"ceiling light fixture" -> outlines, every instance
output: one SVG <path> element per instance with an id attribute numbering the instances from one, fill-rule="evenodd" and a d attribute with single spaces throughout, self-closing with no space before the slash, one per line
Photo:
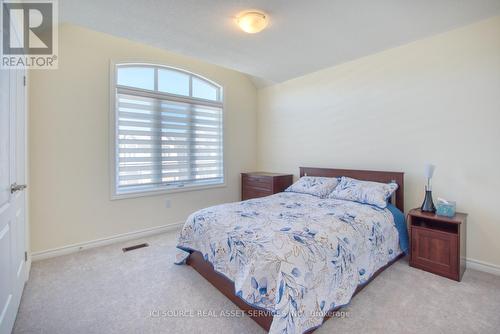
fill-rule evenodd
<path id="1" fill-rule="evenodd" d="M 269 19 L 268 15 L 262 12 L 251 10 L 253 11 L 246 11 L 238 15 L 236 21 L 240 28 L 245 32 L 253 34 L 253 33 L 257 33 L 263 30 L 269 23 Z"/>

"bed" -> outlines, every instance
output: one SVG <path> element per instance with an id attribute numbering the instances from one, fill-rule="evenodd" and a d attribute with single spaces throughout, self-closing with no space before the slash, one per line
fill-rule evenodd
<path id="1" fill-rule="evenodd" d="M 307 194 L 285 193 L 207 208 L 194 213 L 188 219 L 179 237 L 177 263 L 190 265 L 269 333 L 297 333 L 312 332 L 331 316 L 382 271 L 402 257 L 407 249 L 401 246 L 406 227 L 404 220 L 404 174 L 400 172 L 391 172 L 300 167 L 300 176 L 349 177 L 361 180 L 386 183 L 394 182 L 399 185 L 386 210 L 369 205 L 334 199 L 323 199 Z"/>

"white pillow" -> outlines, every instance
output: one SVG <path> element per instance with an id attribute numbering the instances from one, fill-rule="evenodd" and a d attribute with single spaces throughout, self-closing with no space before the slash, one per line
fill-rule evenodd
<path id="1" fill-rule="evenodd" d="M 323 198 L 327 197 L 338 184 L 338 178 L 321 177 L 317 177 L 303 176 L 296 182 L 286 189 L 285 192 L 291 192 L 308 194 Z"/>
<path id="2" fill-rule="evenodd" d="M 373 205 L 383 209 L 387 207 L 387 201 L 398 188 L 397 183 L 387 183 L 389 184 L 369 181 L 363 181 L 346 177 L 342 177 L 338 185 L 327 198 L 339 199 L 353 201 L 365 204 Z"/>

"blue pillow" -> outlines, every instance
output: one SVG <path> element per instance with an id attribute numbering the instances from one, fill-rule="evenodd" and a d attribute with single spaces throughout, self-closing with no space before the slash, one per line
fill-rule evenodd
<path id="1" fill-rule="evenodd" d="M 326 198 L 338 184 L 338 178 L 318 177 L 303 176 L 296 182 L 286 189 L 285 192 L 291 192 L 308 194 L 322 198 Z"/>
<path id="2" fill-rule="evenodd" d="M 353 201 L 365 204 L 373 205 L 383 209 L 387 207 L 387 201 L 397 189 L 398 185 L 395 183 L 387 183 L 389 184 L 369 181 L 363 181 L 346 177 L 342 177 L 338 185 L 327 198 L 330 198 Z"/>

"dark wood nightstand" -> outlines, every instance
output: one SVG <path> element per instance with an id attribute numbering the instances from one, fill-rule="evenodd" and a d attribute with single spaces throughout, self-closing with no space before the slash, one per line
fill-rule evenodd
<path id="1" fill-rule="evenodd" d="M 410 266 L 421 269 L 449 278 L 460 281 L 466 268 L 466 224 L 467 214 L 463 213 L 458 213 L 453 217 L 447 217 L 439 216 L 433 213 L 422 212 L 420 209 L 412 209 L 408 214 L 408 219 L 410 226 Z"/>
<path id="2" fill-rule="evenodd" d="M 268 173 L 264 172 L 252 172 L 250 173 L 242 173 L 242 200 L 267 196 L 284 191 L 289 186 L 293 183 L 293 175 L 291 174 Z"/>

